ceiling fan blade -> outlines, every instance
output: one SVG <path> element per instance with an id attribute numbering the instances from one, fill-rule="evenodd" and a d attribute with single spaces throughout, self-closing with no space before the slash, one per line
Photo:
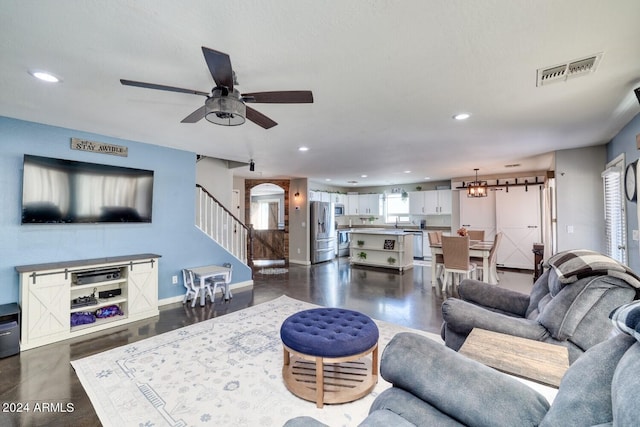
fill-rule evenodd
<path id="1" fill-rule="evenodd" d="M 195 123 L 199 121 L 205 117 L 206 111 L 206 106 L 203 105 L 181 121 L 181 123 Z"/>
<path id="2" fill-rule="evenodd" d="M 267 103 L 313 103 L 313 95 L 311 91 L 272 91 L 268 92 L 263 92 L 247 93 L 242 95 L 244 102 Z"/>
<path id="3" fill-rule="evenodd" d="M 203 46 L 202 49 L 207 65 L 214 80 L 217 86 L 224 86 L 228 88 L 229 92 L 233 92 L 233 73 L 229 55 Z"/>
<path id="4" fill-rule="evenodd" d="M 266 129 L 269 129 L 277 125 L 277 123 L 268 117 L 252 108 L 246 105 L 246 119 L 247 119 Z"/>
<path id="5" fill-rule="evenodd" d="M 192 94 L 205 96 L 209 96 L 209 94 L 204 92 L 194 90 L 162 85 L 143 82 L 134 81 L 130 80 L 120 79 L 122 85 L 139 87 L 144 88 L 159 90 L 176 92 Z"/>

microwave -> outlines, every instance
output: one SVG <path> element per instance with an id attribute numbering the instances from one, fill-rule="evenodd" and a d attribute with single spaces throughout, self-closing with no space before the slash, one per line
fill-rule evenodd
<path id="1" fill-rule="evenodd" d="M 345 206 L 342 204 L 335 204 L 334 209 L 334 213 L 336 217 L 345 215 Z"/>

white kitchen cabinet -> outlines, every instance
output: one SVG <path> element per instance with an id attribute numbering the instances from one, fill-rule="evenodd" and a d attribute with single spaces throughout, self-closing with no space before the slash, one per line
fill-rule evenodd
<path id="1" fill-rule="evenodd" d="M 21 351 L 117 326 L 158 315 L 158 255 L 149 254 L 21 266 L 16 267 L 20 278 L 19 299 L 22 312 L 21 333 Z M 71 325 L 71 319 L 79 313 L 90 313 L 95 314 L 98 309 L 117 305 L 122 314 L 110 317 L 96 318 L 93 323 Z M 94 298 L 85 305 L 79 304 L 78 299 L 90 296 Z"/>
<path id="2" fill-rule="evenodd" d="M 436 190 L 413 192 L 409 192 L 409 206 L 410 214 L 415 215 L 436 215 L 451 214 L 452 204 L 452 190 L 447 189 L 445 190 Z"/>
<path id="3" fill-rule="evenodd" d="M 319 191 L 309 191 L 308 194 L 308 200 L 309 202 L 316 201 L 322 201 L 321 199 L 321 195 Z"/>
<path id="4" fill-rule="evenodd" d="M 459 191 L 460 209 L 460 226 L 473 230 L 484 230 L 485 234 L 485 240 L 490 241 L 494 239 L 496 232 L 496 216 L 495 191 L 489 191 L 487 197 L 468 197 L 466 191 Z M 496 191 L 503 191 L 500 188 Z"/>
<path id="5" fill-rule="evenodd" d="M 360 194 L 358 197 L 358 215 L 381 215 L 381 194 Z"/>
<path id="6" fill-rule="evenodd" d="M 347 215 L 358 215 L 359 211 L 359 195 L 357 194 L 347 194 L 347 201 L 346 205 Z"/>
<path id="7" fill-rule="evenodd" d="M 309 195 L 308 198 L 309 202 L 314 201 L 328 202 L 332 202 L 334 201 L 332 197 L 334 193 L 330 193 L 321 191 L 315 191 L 311 190 L 313 191 L 309 191 Z"/>
<path id="8" fill-rule="evenodd" d="M 425 196 L 423 195 L 427 192 L 419 191 L 409 192 L 409 213 L 412 215 L 424 215 Z"/>
<path id="9" fill-rule="evenodd" d="M 346 194 L 336 193 L 331 193 L 331 201 L 332 203 L 341 204 L 345 205 L 347 202 L 346 197 L 347 199 L 347 195 Z"/>

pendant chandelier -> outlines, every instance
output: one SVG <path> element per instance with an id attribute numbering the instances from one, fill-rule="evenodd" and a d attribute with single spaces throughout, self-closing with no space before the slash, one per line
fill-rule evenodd
<path id="1" fill-rule="evenodd" d="M 467 186 L 467 197 L 488 197 L 488 190 L 487 181 L 482 181 L 478 180 L 478 168 L 475 168 L 475 181 L 469 182 Z"/>

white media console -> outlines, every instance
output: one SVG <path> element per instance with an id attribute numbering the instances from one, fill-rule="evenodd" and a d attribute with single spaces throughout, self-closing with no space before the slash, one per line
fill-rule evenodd
<path id="1" fill-rule="evenodd" d="M 21 351 L 81 335 L 98 331 L 158 315 L 158 259 L 161 255 L 149 254 L 134 255 L 23 266 L 16 267 L 20 277 L 20 302 L 22 316 L 21 327 Z M 118 306 L 120 314 L 111 317 L 99 318 L 94 322 L 72 326 L 73 313 L 94 313 L 98 310 Z"/>

